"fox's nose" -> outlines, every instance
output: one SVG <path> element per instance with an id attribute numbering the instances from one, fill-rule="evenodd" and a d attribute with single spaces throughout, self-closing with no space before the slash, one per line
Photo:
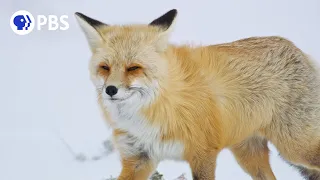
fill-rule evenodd
<path id="1" fill-rule="evenodd" d="M 108 86 L 106 89 L 106 93 L 110 96 L 112 97 L 113 95 L 117 94 L 118 90 L 117 87 L 110 85 L 112 86 Z"/>

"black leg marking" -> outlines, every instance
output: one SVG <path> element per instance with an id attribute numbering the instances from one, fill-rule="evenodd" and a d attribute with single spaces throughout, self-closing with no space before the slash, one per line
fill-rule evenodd
<path id="1" fill-rule="evenodd" d="M 200 180 L 197 174 L 193 172 L 192 175 L 193 176 L 193 180 Z"/>

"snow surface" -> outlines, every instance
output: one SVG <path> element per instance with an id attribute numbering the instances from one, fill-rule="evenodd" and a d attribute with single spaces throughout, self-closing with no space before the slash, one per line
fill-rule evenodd
<path id="1" fill-rule="evenodd" d="M 167 0 L 156 1 L 138 0 L 133 1 L 122 0 L 13 0 L 8 1 L 2 0 L 0 4 L 1 35 L 0 72 L 1 87 L 0 102 L 1 109 L 0 118 L 0 180 L 101 180 L 110 176 L 117 176 L 120 171 L 120 164 L 117 152 L 97 161 L 78 162 L 72 153 L 84 153 L 89 158 L 103 151 L 102 142 L 110 136 L 110 131 L 100 115 L 93 86 L 89 80 L 88 63 L 90 52 L 83 35 L 76 23 L 73 13 L 79 11 L 110 24 L 121 23 L 147 23 L 172 8 L 177 8 L 179 12 L 177 23 L 171 39 L 175 43 L 193 42 L 197 44 L 206 44 L 221 43 L 251 36 L 281 35 L 290 39 L 299 47 L 320 61 L 319 43 L 320 39 L 320 1 L 316 0 L 274 0 L 264 1 L 246 0 L 242 1 L 234 0 L 225 1 L 211 0 L 184 1 L 180 0 L 173 1 Z M 42 14 L 69 15 L 70 30 L 62 31 L 35 30 L 30 34 L 23 36 L 15 35 L 11 30 L 9 24 L 10 17 L 16 10 L 26 9 L 34 15 Z M 225 150 L 218 156 L 217 169 L 217 180 L 225 180 L 234 179 L 247 180 L 251 179 L 237 164 L 229 151 Z M 277 178 L 281 180 L 302 180 L 298 173 L 280 159 L 275 147 L 271 146 L 271 164 Z M 190 180 L 191 174 L 188 164 L 180 162 L 166 161 L 159 165 L 158 170 L 168 180 L 172 180 L 184 172 Z"/>

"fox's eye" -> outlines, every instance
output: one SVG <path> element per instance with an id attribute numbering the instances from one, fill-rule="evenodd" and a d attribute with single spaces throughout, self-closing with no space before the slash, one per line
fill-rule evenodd
<path id="1" fill-rule="evenodd" d="M 131 67 L 130 67 L 126 70 L 128 71 L 132 71 L 142 68 L 138 66 L 133 66 Z"/>
<path id="2" fill-rule="evenodd" d="M 110 67 L 106 65 L 101 65 L 103 66 L 99 66 L 103 69 L 109 71 L 110 69 Z"/>

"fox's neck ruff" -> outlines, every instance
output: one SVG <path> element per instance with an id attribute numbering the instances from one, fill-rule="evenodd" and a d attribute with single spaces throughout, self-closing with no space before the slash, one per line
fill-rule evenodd
<path id="1" fill-rule="evenodd" d="M 183 131 L 188 129 L 191 126 L 197 126 L 197 120 L 203 118 L 201 119 L 209 118 L 204 115 L 210 115 L 210 118 L 216 118 L 213 116 L 218 115 L 215 97 L 209 82 L 207 82 L 199 67 L 193 59 L 192 60 L 194 53 L 198 53 L 199 50 L 188 47 L 177 47 L 171 46 L 166 55 L 166 59 L 168 64 L 168 73 L 166 77 L 159 82 L 159 88 L 158 95 L 150 105 L 142 107 L 141 111 L 143 115 L 148 121 L 148 123 L 154 127 L 159 127 L 162 138 L 170 138 L 174 134 L 180 136 L 188 133 Z"/>

